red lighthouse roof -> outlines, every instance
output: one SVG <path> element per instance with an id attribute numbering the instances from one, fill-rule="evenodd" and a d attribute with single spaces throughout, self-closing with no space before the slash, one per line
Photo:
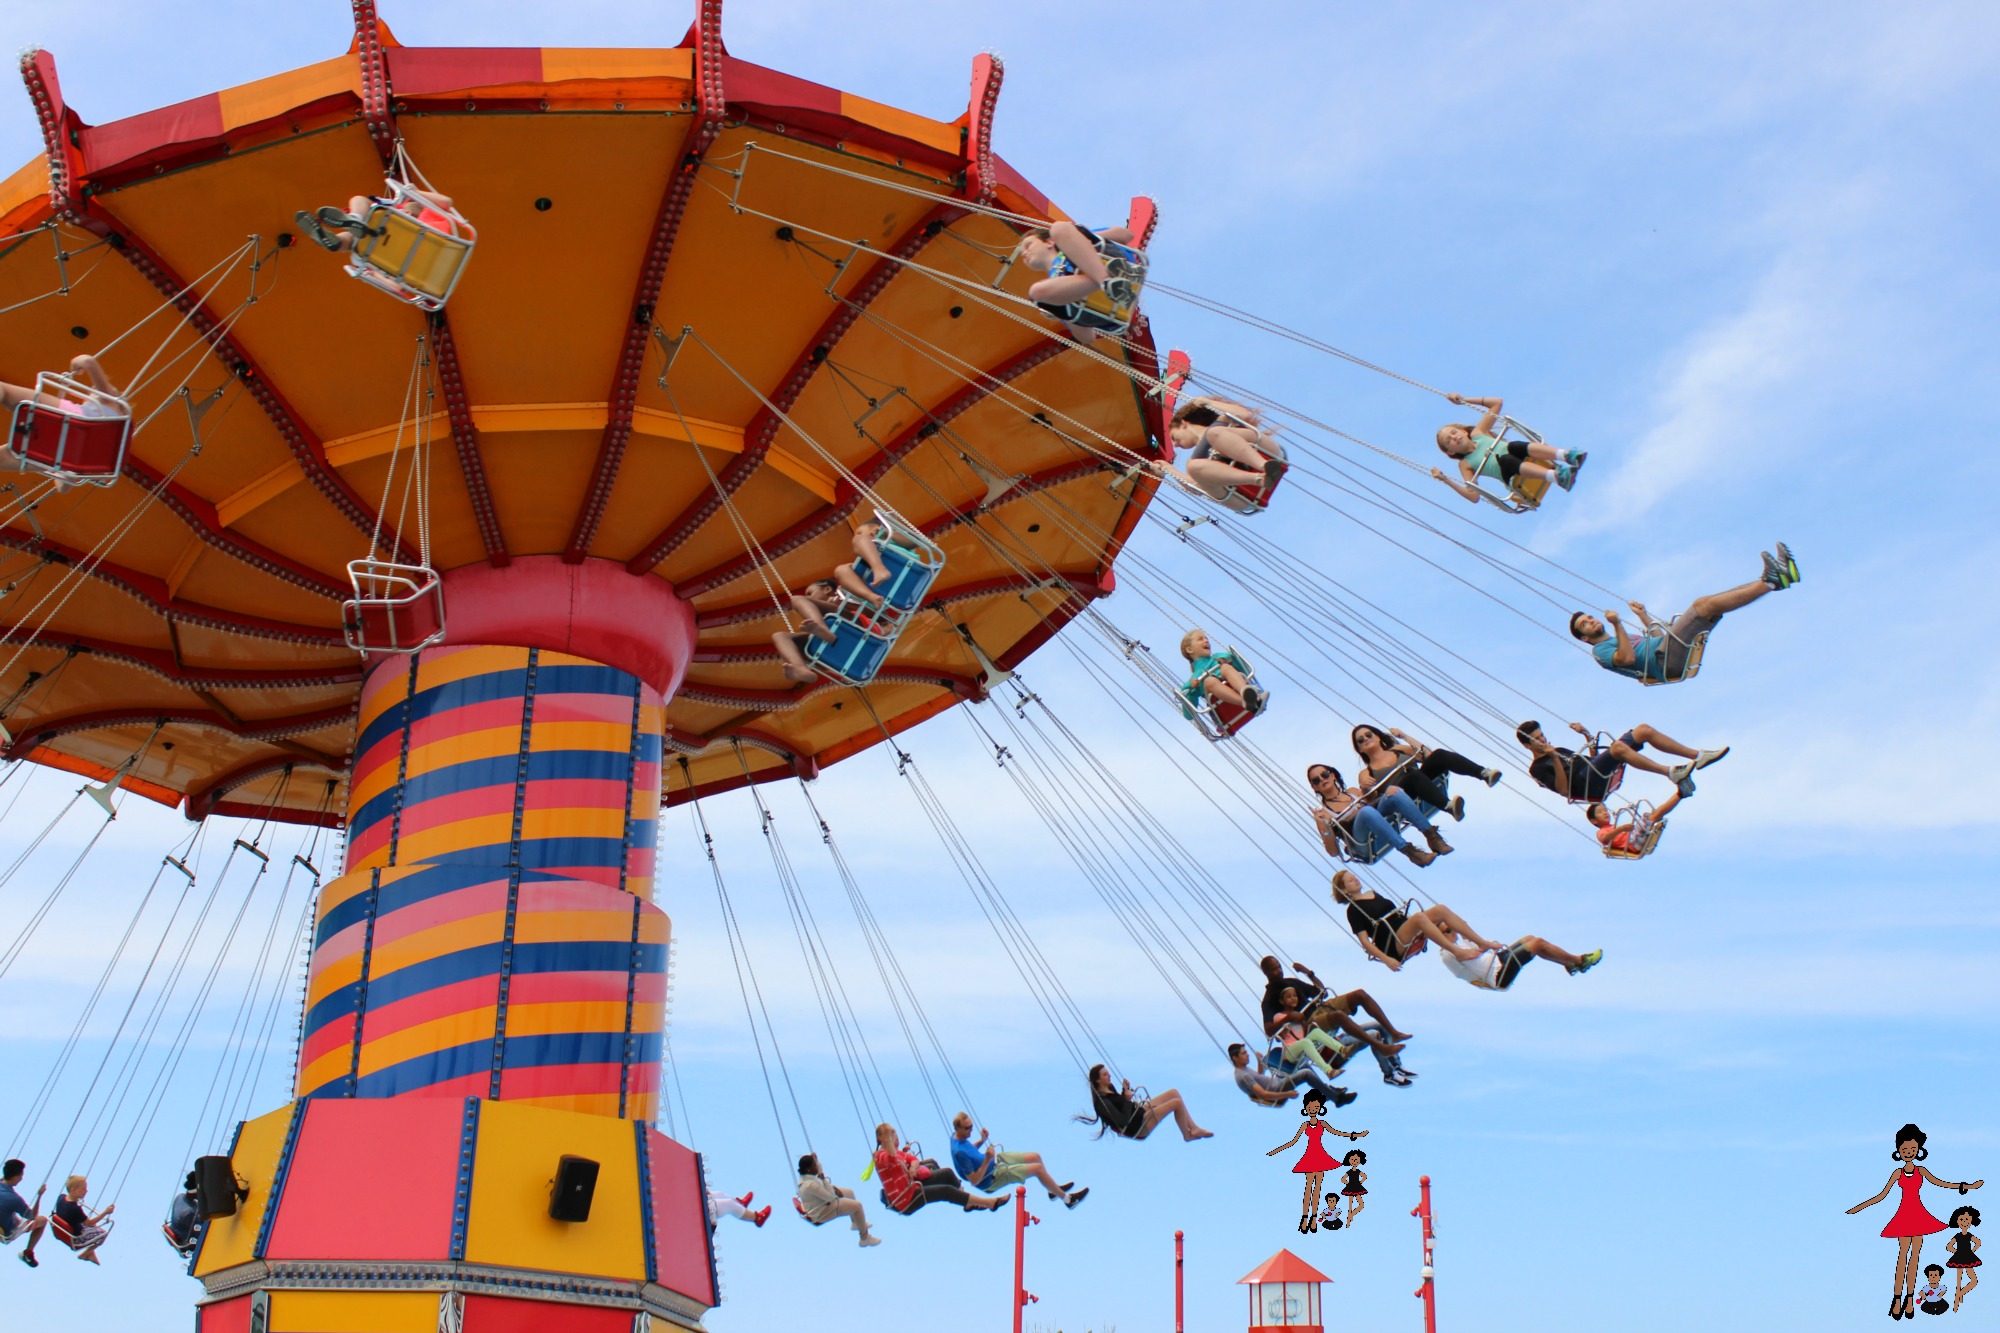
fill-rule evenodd
<path id="1" fill-rule="evenodd" d="M 1238 1284 L 1256 1284 L 1290 1282 L 1314 1282 L 1325 1283 L 1334 1281 L 1288 1250 L 1282 1248 L 1278 1253 L 1265 1261 L 1244 1277 L 1238 1280 Z"/>

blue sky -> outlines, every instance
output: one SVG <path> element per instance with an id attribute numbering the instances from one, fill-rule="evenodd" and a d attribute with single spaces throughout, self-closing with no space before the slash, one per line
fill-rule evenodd
<path id="1" fill-rule="evenodd" d="M 1294 1177 L 1265 1155 L 1297 1122 L 1243 1102 L 1218 1057 L 957 717 L 941 717 L 907 741 L 1120 1064 L 1151 1088 L 1180 1087 L 1214 1141 L 1097 1142 L 1068 1120 L 1084 1090 L 888 764 L 871 753 L 829 772 L 817 792 L 989 1124 L 1094 1192 L 1031 1233 L 1031 1323 L 1068 1331 L 1167 1326 L 1173 1229 L 1187 1231 L 1190 1328 L 1240 1327 L 1239 1275 L 1285 1244 L 1331 1273 L 1330 1322 L 1367 1330 L 1415 1326 L 1416 1176 L 1436 1180 L 1440 1306 L 1447 1324 L 1505 1329 L 1849 1328 L 1882 1317 L 1887 1209 L 1841 1215 L 1881 1186 L 1896 1125 L 1922 1123 L 1942 1176 L 2000 1179 L 1991 892 L 2000 700 L 1989 661 L 1992 462 L 1986 444 L 2000 305 L 1990 212 L 2000 17 L 1990 5 L 1677 3 L 1377 6 L 1168 4 L 1088 16 L 1058 4 L 735 3 L 725 29 L 735 54 L 903 107 L 955 115 L 971 54 L 990 47 L 1009 61 L 996 142 L 1012 163 L 1081 217 L 1113 216 L 1134 192 L 1160 198 L 1157 279 L 1269 316 L 1446 389 L 1498 394 L 1552 439 L 1593 453 L 1579 491 L 1505 528 L 1509 538 L 1663 611 L 1755 574 L 1757 550 L 1782 537 L 1798 552 L 1807 582 L 1728 621 L 1698 682 L 1648 691 L 1594 670 L 1560 638 L 1561 616 L 1424 536 L 1414 558 L 1313 503 L 1282 505 L 1256 529 L 1564 717 L 1734 745 L 1649 863 L 1613 866 L 1519 795 L 1517 753 L 1489 746 L 1511 777 L 1450 831 L 1459 851 L 1419 882 L 1496 937 L 1533 931 L 1608 959 L 1583 980 L 1538 963 L 1506 997 L 1474 993 L 1425 960 L 1397 975 L 1373 966 L 1157 757 L 1153 736 L 1126 723 L 1060 647 L 1033 660 L 1026 677 L 1286 947 L 1344 985 L 1365 985 L 1417 1039 L 1407 1091 L 1364 1077 L 1337 1125 L 1369 1129 L 1371 1207 L 1354 1233 L 1297 1237 Z M 1003 1223 L 936 1212 L 886 1222 L 871 1252 L 787 1219 L 720 1232 L 728 1295 L 711 1328 L 1004 1328 L 1010 1258 Z M 84 1 L 0 10 L 0 36 L 56 51 L 71 103 L 104 121 L 344 50 L 345 6 L 203 5 L 199 30 L 177 8 Z M 674 1024 L 693 1142 L 719 1181 L 784 1206 L 790 1190 L 686 812 L 666 817 L 661 899 L 680 941 Z M 159 855 L 186 832 L 177 815 L 132 805 L 0 990 L 0 1062 L 11 1090 L 38 1084 Z M 121 1200 L 129 1221 L 102 1270 L 0 1268 L 10 1318 L 176 1325 L 196 1291 L 147 1232 L 178 1175 L 206 1081 L 183 1075 Z M 1425 464 L 1441 405 L 1410 388 L 1154 297 L 1148 306 L 1161 342 L 1192 348 L 1200 365 Z M 667 45 L 686 27 L 681 10 L 575 0 L 563 6 L 391 4 L 386 17 L 408 44 Z M 795 791 L 769 795 L 913 1135 L 943 1145 Z M 849 1184 L 861 1161 L 855 1122 L 803 991 L 777 1018 L 816 1144 Z M 733 794 L 709 811 L 737 904 L 780 923 L 750 939 L 767 984 L 797 967 L 748 797 Z M 1286 773 L 1345 758 L 1346 711 L 1267 660 L 1280 711 L 1255 736 Z M 1292 646 L 1268 609 L 1212 581 L 1193 549 L 1149 528 L 1133 555 L 1235 605 L 1248 632 Z M 0 894 L 8 938 L 89 834 L 76 815 Z M 1134 572 L 1106 614 L 1166 654 L 1180 631 Z M 0 834 L 7 862 L 73 788 L 39 774 Z M 0 163 L 25 161 L 39 146 L 24 98 L 0 122 Z M 1530 612 L 1554 637 L 1439 572 L 1432 560 Z M 1960 1318 L 2000 1324 L 2000 1296 L 1975 1294 Z M 254 1104 L 281 1101 L 280 1049 Z M 232 1004 L 194 1050 L 214 1062 Z M 241 994 L 240 956 L 217 991 Z"/>

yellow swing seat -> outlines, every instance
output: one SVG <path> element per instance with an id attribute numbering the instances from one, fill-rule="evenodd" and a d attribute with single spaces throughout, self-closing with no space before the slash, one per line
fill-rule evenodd
<path id="1" fill-rule="evenodd" d="M 390 181 L 390 198 L 376 200 L 363 219 L 367 233 L 356 242 L 352 262 L 345 267 L 350 275 L 429 313 L 442 309 L 451 296 L 476 246 L 477 230 L 455 211 L 441 210 L 402 181 Z"/>

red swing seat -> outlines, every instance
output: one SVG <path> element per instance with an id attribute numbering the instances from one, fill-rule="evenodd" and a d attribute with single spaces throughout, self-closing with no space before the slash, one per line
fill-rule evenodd
<path id="1" fill-rule="evenodd" d="M 343 630 L 348 647 L 372 653 L 413 653 L 442 641 L 445 636 L 443 585 L 436 571 L 426 566 L 371 560 L 349 561 L 348 569 L 355 596 L 343 604 Z"/>
<path id="2" fill-rule="evenodd" d="M 119 476 L 132 426 L 131 406 L 124 399 L 99 392 L 82 381 L 54 372 L 43 372 L 37 376 L 36 397 L 17 404 L 11 418 L 7 448 L 13 466 L 70 483 L 110 486 Z"/>

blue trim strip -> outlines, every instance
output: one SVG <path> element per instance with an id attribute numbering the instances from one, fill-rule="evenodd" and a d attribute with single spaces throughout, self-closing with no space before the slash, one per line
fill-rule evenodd
<path id="1" fill-rule="evenodd" d="M 301 1099 L 294 1102 L 284 1142 L 269 1191 L 257 1238 L 253 1248 L 253 1259 L 263 1259 L 278 1214 L 293 1158 L 306 1118 L 307 1100 Z"/>
<path id="2" fill-rule="evenodd" d="M 409 1094 L 479 1073 L 491 1059 L 493 1043 L 483 1038 L 403 1060 L 360 1077 L 353 1096 L 383 1098 Z M 613 1032 L 540 1034 L 509 1039 L 507 1048 L 508 1068 L 519 1069 L 617 1064 L 627 1041 L 623 1034 Z M 658 1062 L 663 1046 L 660 1034 L 637 1034 L 631 1039 L 634 1066 Z"/>
<path id="3" fill-rule="evenodd" d="M 395 799 L 391 817 L 392 821 L 388 849 L 388 864 L 395 864 L 400 834 L 401 815 L 404 808 L 403 792 L 407 778 L 410 743 L 411 708 L 416 685 L 420 653 L 410 654 L 408 682 L 401 710 L 399 753 L 396 782 L 393 791 Z M 385 718 L 398 710 L 385 710 Z"/>
<path id="4" fill-rule="evenodd" d="M 702 1229 L 703 1241 L 707 1256 L 714 1306 L 720 1306 L 722 1295 L 714 1248 L 714 1227 L 705 1225 Z M 707 1191 L 705 1173 L 705 1158 L 697 1151 L 694 1155 L 697 1181 L 697 1197 L 705 1220 L 707 1205 Z"/>
<path id="5" fill-rule="evenodd" d="M 650 1167 L 650 1146 L 647 1132 L 649 1127 L 644 1121 L 632 1122 L 635 1139 L 646 1280 L 657 1283 L 658 1277 L 657 1250 Z"/>
<path id="6" fill-rule="evenodd" d="M 529 648 L 517 758 L 517 773 L 510 834 L 510 880 L 504 921 L 494 1035 L 491 1044 L 489 1097 L 498 1101 L 508 1052 L 507 1017 L 510 996 L 521 879 L 521 849 L 528 765 L 531 753 L 534 706 L 539 683 L 539 648 Z"/>
<path id="7" fill-rule="evenodd" d="M 354 1028 L 351 1040 L 350 1070 L 346 1082 L 346 1095 L 352 1097 L 359 1078 L 360 1055 L 363 1042 L 363 1032 L 369 999 L 369 975 L 372 963 L 372 951 L 374 927 L 376 919 L 375 904 L 379 898 L 380 868 L 371 870 L 371 886 L 367 893 L 370 903 L 361 961 L 359 982 L 353 987 L 354 1003 Z"/>
<path id="8" fill-rule="evenodd" d="M 455 1261 L 463 1261 L 466 1253 L 470 1201 L 476 1155 L 476 1147 L 481 1098 L 466 1097 L 462 1128 L 450 1245 L 450 1258 Z"/>
<path id="9" fill-rule="evenodd" d="M 624 1042 L 622 1054 L 618 1114 L 621 1118 L 627 1115 L 633 1065 L 633 1023 L 635 1008 L 636 980 L 641 968 L 641 947 L 640 940 L 642 903 L 634 897 L 632 905 L 632 921 L 627 978 L 624 1020 Z"/>

